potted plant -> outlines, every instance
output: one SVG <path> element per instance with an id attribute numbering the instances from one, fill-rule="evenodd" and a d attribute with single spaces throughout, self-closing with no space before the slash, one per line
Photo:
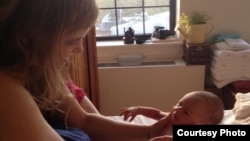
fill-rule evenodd
<path id="1" fill-rule="evenodd" d="M 179 18 L 177 28 L 180 33 L 186 38 L 187 42 L 192 43 L 204 43 L 205 41 L 205 37 L 206 29 L 205 31 L 207 21 L 211 18 L 208 15 L 199 13 L 198 12 L 194 12 L 189 15 L 185 13 L 182 13 Z"/>

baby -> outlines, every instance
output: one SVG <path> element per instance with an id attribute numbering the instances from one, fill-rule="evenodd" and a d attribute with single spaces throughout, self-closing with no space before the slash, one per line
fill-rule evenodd
<path id="1" fill-rule="evenodd" d="M 131 122 L 136 116 L 137 115 L 143 115 L 150 118 L 157 120 L 158 120 L 166 116 L 170 116 L 171 120 L 170 121 L 166 127 L 164 134 L 165 135 L 173 136 L 172 135 L 172 126 L 175 124 L 190 124 L 194 125 L 209 124 L 217 124 L 222 120 L 223 116 L 224 108 L 223 103 L 219 97 L 212 93 L 205 91 L 196 91 L 185 94 L 173 108 L 169 113 L 161 111 L 161 110 L 155 108 L 149 107 L 140 107 L 142 106 L 125 108 L 121 109 L 121 114 L 119 115 L 124 116 L 124 120 L 128 120 L 128 118 Z"/>

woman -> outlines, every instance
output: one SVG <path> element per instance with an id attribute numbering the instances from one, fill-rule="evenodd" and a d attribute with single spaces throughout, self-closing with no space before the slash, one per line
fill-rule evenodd
<path id="1" fill-rule="evenodd" d="M 82 42 L 90 27 L 93 26 L 98 15 L 98 9 L 94 0 L 1 0 L 0 5 L 0 84 L 0 93 L 1 97 L 0 102 L 0 140 L 9 141 L 23 140 L 28 141 L 57 141 L 70 140 L 117 141 L 145 141 L 156 136 L 160 135 L 169 119 L 165 118 L 151 126 L 141 126 L 128 124 L 111 120 L 99 114 L 86 112 L 80 105 L 67 87 L 65 82 L 70 81 L 65 63 L 68 63 L 72 54 L 83 51 Z M 63 127 L 57 126 L 62 124 Z M 58 123 L 51 122 L 51 120 Z"/>

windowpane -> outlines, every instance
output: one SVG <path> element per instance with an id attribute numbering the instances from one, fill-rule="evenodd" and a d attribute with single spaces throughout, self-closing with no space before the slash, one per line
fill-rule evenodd
<path id="1" fill-rule="evenodd" d="M 96 0 L 96 2 L 99 8 L 114 8 L 115 6 L 114 0 Z"/>
<path id="2" fill-rule="evenodd" d="M 112 35 L 110 33 L 111 26 L 112 27 L 116 25 L 116 21 L 115 10 L 113 9 L 109 9 L 107 10 L 99 10 L 99 16 L 96 23 L 96 30 L 97 36 L 108 36 Z"/>
<path id="3" fill-rule="evenodd" d="M 113 27 L 111 27 L 111 35 L 116 35 L 116 29 L 118 29 L 118 36 L 122 36 L 124 35 L 124 31 L 128 29 L 130 27 L 131 27 L 135 30 L 135 34 L 139 34 L 142 33 L 143 29 L 143 23 L 142 14 L 141 14 L 142 12 L 140 8 L 136 8 L 132 9 L 124 9 L 123 12 L 124 13 L 123 18 L 123 23 L 122 21 L 119 25 L 118 23 L 118 28 L 117 26 Z"/>
<path id="4" fill-rule="evenodd" d="M 147 15 L 149 15 L 147 20 L 145 20 L 145 26 L 146 24 L 145 28 L 147 29 L 145 29 L 147 34 L 152 34 L 154 30 L 154 26 L 162 26 L 166 29 L 170 29 L 169 20 L 169 8 L 167 7 L 162 7 L 160 8 L 146 8 L 145 11 L 147 12 L 144 12 L 149 14 Z"/>
<path id="5" fill-rule="evenodd" d="M 156 6 L 169 5 L 169 0 L 144 0 L 145 2 L 145 6 Z"/>
<path id="6" fill-rule="evenodd" d="M 142 7 L 142 0 L 116 0 L 117 2 L 117 7 Z"/>
<path id="7" fill-rule="evenodd" d="M 174 19 L 171 15 L 170 9 L 175 7 L 175 5 L 170 5 L 170 0 L 126 0 L 128 1 L 120 0 L 97 0 L 100 9 L 99 11 L 99 15 L 98 19 L 96 23 L 96 37 L 119 37 L 119 40 L 124 35 L 124 31 L 130 27 L 132 27 L 135 31 L 135 35 L 140 35 L 147 36 L 151 35 L 154 31 L 154 26 L 162 26 L 166 29 L 173 30 L 174 23 Z M 172 19 L 172 21 L 169 20 Z"/>

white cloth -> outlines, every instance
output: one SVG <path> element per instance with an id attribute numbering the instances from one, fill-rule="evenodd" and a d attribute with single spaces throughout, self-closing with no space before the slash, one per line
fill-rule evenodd
<path id="1" fill-rule="evenodd" d="M 237 124 L 250 124 L 250 92 L 248 93 L 237 93 L 235 97 L 236 99 L 236 101 L 233 109 L 232 110 L 233 114 L 235 115 L 235 119 L 234 123 Z"/>
<path id="2" fill-rule="evenodd" d="M 221 42 L 215 43 L 215 45 L 218 49 L 223 50 L 234 50 L 232 51 L 241 50 L 250 49 L 250 45 L 244 40 L 239 38 L 240 39 L 226 38 L 225 37 L 224 42 Z"/>
<path id="3" fill-rule="evenodd" d="M 223 39 L 225 40 L 225 41 L 232 50 L 235 50 L 248 49 L 250 48 L 250 45 L 244 40 L 240 38 L 238 39 L 228 38 Z"/>
<path id="4" fill-rule="evenodd" d="M 250 57 L 250 49 L 240 50 L 237 51 L 227 50 L 214 49 L 214 55 L 218 57 L 220 57 L 220 59 L 231 59 L 231 57 Z"/>
<path id="5" fill-rule="evenodd" d="M 250 62 L 249 64 L 250 56 L 250 49 L 240 50 L 235 51 L 231 50 L 227 50 L 213 49 L 214 55 L 211 62 L 211 65 L 210 69 L 212 77 L 212 82 L 217 86 L 215 87 L 221 88 L 230 83 L 234 81 L 241 80 L 250 80 Z"/>
<path id="6" fill-rule="evenodd" d="M 156 120 L 146 117 L 142 115 L 137 115 L 134 119 L 133 121 L 129 122 L 130 121 L 125 121 L 123 120 L 123 116 L 109 116 L 110 118 L 118 121 L 127 122 L 134 124 L 137 124 L 148 125 L 152 124 L 156 122 Z"/>

